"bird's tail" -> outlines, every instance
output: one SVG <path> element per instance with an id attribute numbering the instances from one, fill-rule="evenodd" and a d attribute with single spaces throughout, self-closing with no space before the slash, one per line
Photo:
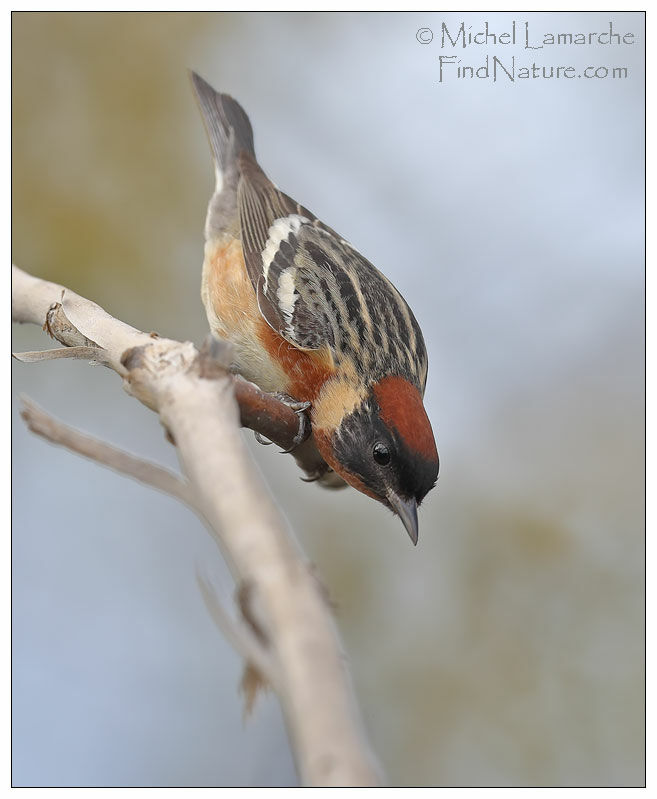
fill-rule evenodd
<path id="1" fill-rule="evenodd" d="M 212 150 L 215 167 L 216 185 L 215 192 L 209 204 L 206 222 L 206 238 L 212 239 L 228 230 L 234 229 L 238 219 L 237 208 L 237 188 L 239 177 L 239 155 L 245 151 L 255 159 L 252 127 L 246 113 L 236 101 L 226 94 L 219 93 L 195 72 L 191 72 L 191 80 L 197 97 Z"/>
<path id="2" fill-rule="evenodd" d="M 236 100 L 228 95 L 216 91 L 202 78 L 196 72 L 191 72 L 192 83 L 200 106 L 215 160 L 221 171 L 228 171 L 236 161 L 241 151 L 245 150 L 255 158 L 252 128 L 248 116 Z"/>

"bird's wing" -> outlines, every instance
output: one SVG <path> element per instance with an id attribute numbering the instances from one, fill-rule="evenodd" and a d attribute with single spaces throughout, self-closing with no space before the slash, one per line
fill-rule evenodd
<path id="1" fill-rule="evenodd" d="M 426 379 L 426 351 L 420 329 L 412 313 L 396 288 L 368 261 L 333 230 L 317 219 L 315 215 L 283 193 L 270 181 L 250 154 L 242 151 L 239 160 L 238 206 L 242 243 L 247 270 L 256 294 L 261 313 L 270 326 L 295 347 L 306 350 L 330 349 L 334 356 L 349 355 L 366 369 L 374 369 L 379 364 L 389 370 L 410 375 L 423 390 Z"/>
<path id="2" fill-rule="evenodd" d="M 330 315 L 329 281 L 332 285 L 342 271 L 337 265 L 316 257 L 323 244 L 339 245 L 340 240 L 336 233 L 323 224 L 308 210 L 277 189 L 249 154 L 243 152 L 240 157 L 240 179 L 238 187 L 238 206 L 243 250 L 248 274 L 256 292 L 261 313 L 271 327 L 296 347 L 308 350 L 320 349 L 328 345 L 334 351 L 338 340 L 337 320 Z"/>

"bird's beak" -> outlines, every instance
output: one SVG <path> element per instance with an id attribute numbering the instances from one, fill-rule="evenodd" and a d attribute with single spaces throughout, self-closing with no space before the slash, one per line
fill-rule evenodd
<path id="1" fill-rule="evenodd" d="M 418 529 L 417 506 L 415 498 L 405 499 L 400 497 L 392 491 L 388 491 L 387 496 L 389 502 L 395 512 L 401 519 L 414 545 L 417 545 L 418 537 Z"/>

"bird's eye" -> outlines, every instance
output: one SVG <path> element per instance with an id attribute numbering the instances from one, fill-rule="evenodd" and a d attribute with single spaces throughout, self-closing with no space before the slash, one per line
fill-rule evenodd
<path id="1" fill-rule="evenodd" d="M 384 466 L 390 463 L 391 456 L 388 447 L 381 443 L 376 443 L 373 448 L 373 457 L 376 463 L 380 465 Z"/>

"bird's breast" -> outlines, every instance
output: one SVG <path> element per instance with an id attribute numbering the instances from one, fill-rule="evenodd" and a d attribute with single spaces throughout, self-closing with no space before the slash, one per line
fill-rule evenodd
<path id="1" fill-rule="evenodd" d="M 265 391 L 287 394 L 297 400 L 314 402 L 325 382 L 335 374 L 335 366 L 328 347 L 317 350 L 301 350 L 287 341 L 269 325 L 260 312 L 254 290 L 246 269 L 241 242 L 233 236 L 225 235 L 206 243 L 202 285 L 202 297 L 211 330 L 219 336 L 232 342 L 235 348 L 235 365 L 238 371 Z"/>

